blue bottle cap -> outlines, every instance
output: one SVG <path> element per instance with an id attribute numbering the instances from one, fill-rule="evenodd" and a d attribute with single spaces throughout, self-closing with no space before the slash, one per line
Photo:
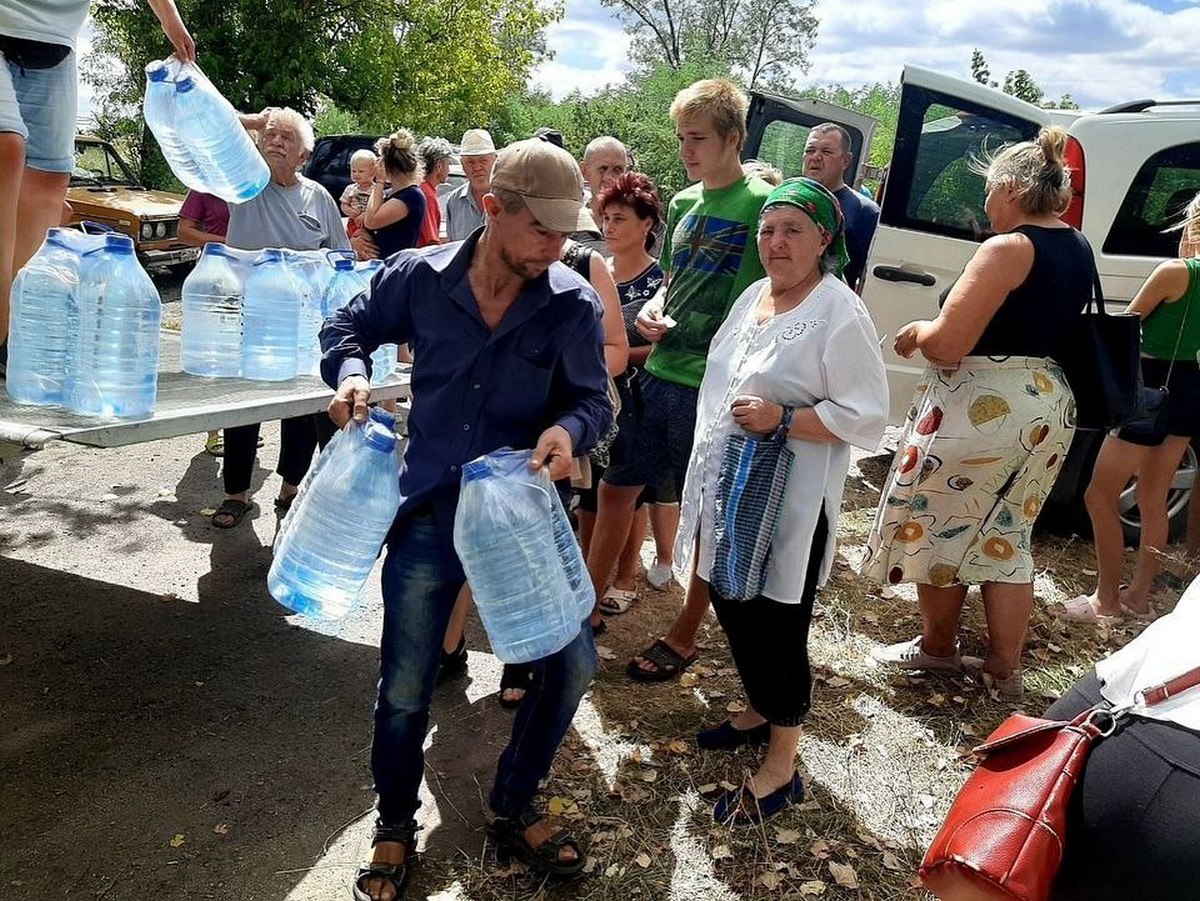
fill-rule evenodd
<path id="1" fill-rule="evenodd" d="M 155 82 L 162 82 L 166 80 L 168 74 L 166 66 L 160 62 L 150 64 L 146 69 L 146 73 L 149 80 Z"/>
<path id="2" fill-rule="evenodd" d="M 391 430 L 373 421 L 369 421 L 362 426 L 363 439 L 367 445 L 373 449 L 388 453 L 392 452 L 396 443 L 396 436 Z"/>
<path id="3" fill-rule="evenodd" d="M 275 262 L 283 259 L 283 252 L 277 248 L 264 248 L 255 264 L 256 265 L 266 262 Z"/>
<path id="4" fill-rule="evenodd" d="M 132 255 L 134 251 L 134 244 L 132 238 L 126 235 L 113 233 L 105 236 L 105 251 L 119 255 Z"/>
<path id="5" fill-rule="evenodd" d="M 179 93 L 186 93 L 192 91 L 195 87 L 195 82 L 189 75 L 184 77 L 176 82 L 176 91 Z"/>
<path id="6" fill-rule="evenodd" d="M 202 253 L 206 256 L 221 256 L 227 258 L 232 258 L 226 245 L 218 242 L 208 242 L 204 245 Z"/>
<path id="7" fill-rule="evenodd" d="M 354 269 L 355 265 L 354 261 L 347 258 L 339 258 L 334 261 L 333 268 L 338 271 L 351 271 Z"/>
<path id="8" fill-rule="evenodd" d="M 490 468 L 485 458 L 479 458 L 463 465 L 461 469 L 463 482 L 473 481 L 484 478 L 489 474 Z"/>

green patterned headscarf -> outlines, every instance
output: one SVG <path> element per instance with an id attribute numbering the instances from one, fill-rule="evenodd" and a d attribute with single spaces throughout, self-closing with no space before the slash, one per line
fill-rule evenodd
<path id="1" fill-rule="evenodd" d="M 845 241 L 845 225 L 843 213 L 834 195 L 817 181 L 803 176 L 787 180 L 771 191 L 763 207 L 763 213 L 777 205 L 788 205 L 796 207 L 810 217 L 820 230 L 823 236 L 832 238 L 831 245 L 838 260 L 836 274 L 840 276 L 849 259 Z"/>

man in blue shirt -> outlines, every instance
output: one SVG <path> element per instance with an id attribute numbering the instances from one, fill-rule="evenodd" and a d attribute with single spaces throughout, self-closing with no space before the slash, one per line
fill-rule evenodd
<path id="1" fill-rule="evenodd" d="M 568 476 L 572 456 L 586 453 L 610 426 L 612 413 L 606 392 L 601 303 L 587 282 L 558 262 L 566 235 L 585 221 L 582 175 L 569 153 L 546 142 L 534 140 L 512 144 L 497 156 L 490 192 L 483 197 L 485 228 L 464 242 L 397 253 L 375 277 L 369 290 L 330 318 L 322 332 L 322 375 L 337 390 L 329 412 L 335 423 L 366 419 L 369 396 L 370 354 L 380 343 L 410 344 L 414 352 L 413 398 L 399 512 L 388 539 L 382 579 L 385 608 L 372 760 L 378 808 L 373 859 L 355 878 L 355 898 L 389 901 L 402 893 L 413 847 L 429 707 L 448 619 L 465 577 L 451 540 L 462 464 L 503 446 L 534 447 L 532 467 L 546 467 L 554 480 Z M 531 804 L 597 666 L 592 634 L 584 620 L 579 636 L 561 651 L 535 663 L 527 695 L 515 718 L 511 742 L 501 756 L 489 804 L 495 817 L 488 828 L 497 844 L 548 875 L 572 875 L 584 867 L 583 850 L 565 831 L 556 833 Z"/>
<path id="2" fill-rule="evenodd" d="M 804 155 L 804 175 L 819 182 L 834 194 L 842 210 L 845 223 L 845 236 L 849 260 L 843 271 L 843 276 L 849 286 L 861 293 L 861 283 L 870 247 L 880 217 L 880 209 L 873 200 L 864 196 L 845 183 L 844 177 L 853 160 L 849 133 L 841 126 L 828 122 L 814 126 L 807 137 Z"/>

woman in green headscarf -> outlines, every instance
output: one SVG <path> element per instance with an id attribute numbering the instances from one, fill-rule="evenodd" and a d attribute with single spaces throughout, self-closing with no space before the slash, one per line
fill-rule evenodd
<path id="1" fill-rule="evenodd" d="M 778 186 L 768 197 L 757 228 L 758 253 L 769 276 L 750 286 L 736 301 L 711 344 L 699 397 L 695 445 L 686 477 L 675 556 L 677 574 L 687 575 L 694 558 L 697 576 L 708 584 L 711 601 L 729 642 L 749 702 L 747 711 L 696 736 L 701 749 L 732 750 L 747 744 L 769 744 L 763 763 L 742 786 L 720 798 L 713 810 L 718 821 L 756 822 L 803 798 L 803 786 L 794 768 L 797 743 L 812 693 L 806 643 L 815 594 L 829 573 L 851 445 L 874 450 L 887 421 L 888 390 L 876 332 L 859 298 L 839 277 L 846 258 L 843 216 L 834 196 L 813 179 L 795 179 Z M 772 469 L 787 478 L 778 495 L 779 517 L 755 517 L 752 503 L 732 514 L 732 488 L 745 486 L 747 472 L 722 461 L 748 436 L 763 439 L 773 435 L 785 441 L 793 459 Z M 766 557 L 759 576 L 736 588 L 739 601 L 718 591 L 743 577 L 731 558 Z"/>

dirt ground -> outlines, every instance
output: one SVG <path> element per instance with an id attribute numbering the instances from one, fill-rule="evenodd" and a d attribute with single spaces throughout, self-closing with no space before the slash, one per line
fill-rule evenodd
<path id="1" fill-rule="evenodd" d="M 367 854 L 371 804 L 369 746 L 380 614 L 377 572 L 358 611 L 332 627 L 289 615 L 266 592 L 277 477 L 260 468 L 254 480 L 262 510 L 232 533 L 213 530 L 206 514 L 220 499 L 217 463 L 197 436 L 108 451 L 58 445 L 0 462 L 0 788 L 0 898 L 39 899 L 306 901 L 347 897 L 352 869 Z M 485 844 L 481 810 L 511 720 L 495 702 L 500 667 L 473 626 L 469 678 L 444 686 L 435 698 L 422 809 L 424 855 L 408 897 L 444 900 L 540 897 L 601 899 L 918 898 L 909 881 L 919 855 L 967 770 L 959 756 L 1012 710 L 966 682 L 898 678 L 866 662 L 871 645 L 914 635 L 917 610 L 904 595 L 882 599 L 853 574 L 887 460 L 869 456 L 851 474 L 835 577 L 822 594 L 811 645 L 819 679 L 801 753 L 812 799 L 758 831 L 715 827 L 709 813 L 712 795 L 755 764 L 747 751 L 731 756 L 696 753 L 691 736 L 739 708 L 739 685 L 715 622 L 704 629 L 701 664 L 680 683 L 634 686 L 623 675 L 625 661 L 673 618 L 681 593 L 650 591 L 598 641 L 603 665 L 546 788 L 546 800 L 591 846 L 589 876 L 566 886 L 541 886 L 518 867 L 499 868 Z M 1038 607 L 1031 634 L 1026 709 L 1037 711 L 1137 628 L 1066 629 Z M 1045 537 L 1037 545 L 1039 597 L 1050 603 L 1090 586 L 1090 544 L 1077 538 Z M 975 651 L 983 634 L 975 600 L 964 640 Z M 278 430 L 271 428 L 259 463 L 274 463 Z M 1179 591 L 1163 590 L 1159 606 L 1171 607 Z"/>

